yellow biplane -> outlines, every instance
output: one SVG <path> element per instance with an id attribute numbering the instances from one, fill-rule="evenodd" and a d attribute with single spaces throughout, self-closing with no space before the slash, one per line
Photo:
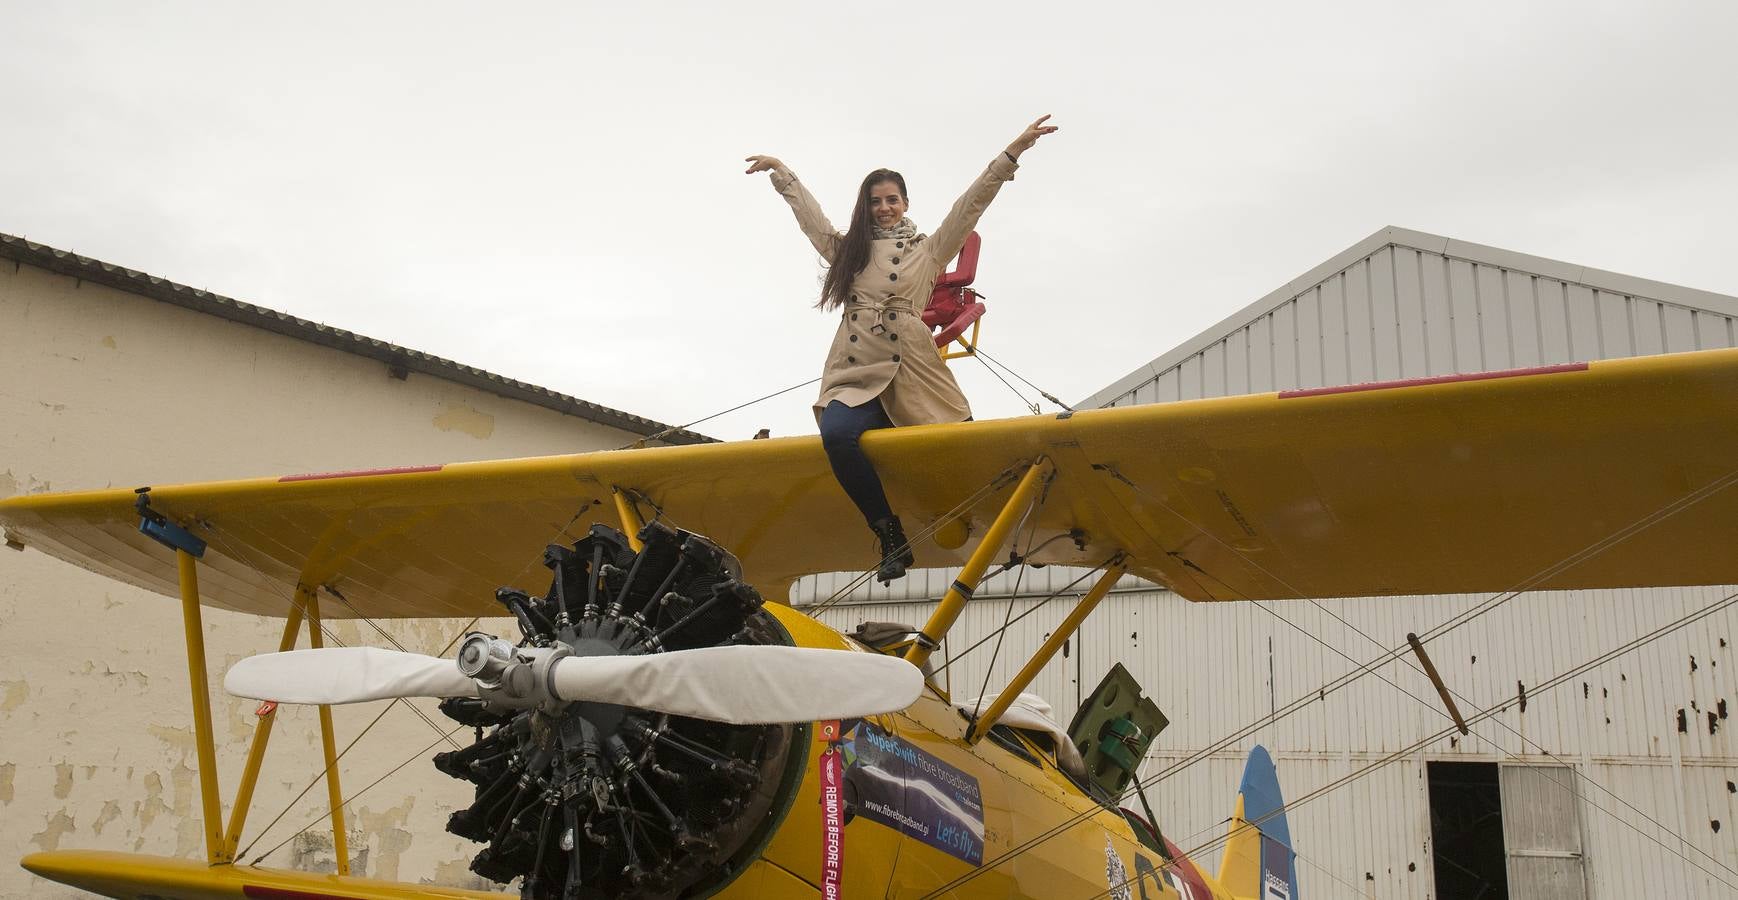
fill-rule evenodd
<path id="1" fill-rule="evenodd" d="M 207 856 L 197 861 L 88 850 L 32 854 L 22 864 L 42 876 L 115 898 L 390 898 L 494 895 L 240 865 L 234 859 L 272 718 L 263 716 L 227 821 L 217 791 L 200 604 L 286 619 L 281 651 L 238 663 L 225 683 L 241 696 L 316 704 L 428 695 L 478 739 L 433 763 L 474 791 L 448 828 L 481 844 L 472 869 L 534 897 L 1298 898 L 1280 791 L 1264 752 L 1252 754 L 1216 878 L 1200 871 L 1149 819 L 1120 805 L 1163 715 L 1117 672 L 1065 730 L 1023 689 L 1124 572 L 1201 601 L 1733 583 L 1738 577 L 1732 545 L 1738 500 L 1738 351 L 1725 350 L 876 432 L 863 439 L 902 514 L 924 527 L 914 546 L 920 566 L 963 566 L 930 620 L 918 628 L 839 633 L 775 599 L 803 574 L 872 568 L 856 516 L 834 482 L 817 439 L 797 438 L 15 498 L 0 503 L 7 539 L 183 602 Z M 1016 530 L 1035 536 L 1026 562 L 1090 567 L 1098 579 L 1015 679 L 992 700 L 957 699 L 921 671 Z M 370 648 L 293 649 L 301 621 L 318 616 L 321 592 L 342 592 L 344 617 L 515 616 L 518 639 L 473 633 L 445 660 Z M 550 586 L 540 595 L 511 586 L 543 545 Z M 1236 666 L 1195 637 L 1202 666 Z"/>

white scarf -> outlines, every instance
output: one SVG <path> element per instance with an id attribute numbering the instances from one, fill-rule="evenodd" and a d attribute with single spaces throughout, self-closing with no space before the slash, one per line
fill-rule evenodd
<path id="1" fill-rule="evenodd" d="M 884 228 L 872 225 L 872 235 L 874 240 L 909 240 L 917 236 L 917 231 L 915 225 L 908 217 L 904 217 L 893 228 Z"/>

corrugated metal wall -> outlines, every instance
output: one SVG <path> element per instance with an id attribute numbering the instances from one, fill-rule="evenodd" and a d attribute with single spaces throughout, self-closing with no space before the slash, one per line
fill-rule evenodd
<path id="1" fill-rule="evenodd" d="M 1738 896 L 1738 767 L 1725 716 L 1738 708 L 1738 612 L 1724 611 L 1541 695 L 1539 683 L 1732 592 L 1738 588 L 1540 593 L 1514 600 L 1431 643 L 1429 650 L 1465 711 L 1507 702 L 1508 709 L 1467 737 L 1436 742 L 1292 813 L 1303 889 L 1311 896 L 1434 897 L 1426 759 L 1573 766 L 1589 898 Z M 1087 407 L 1168 401 L 1738 345 L 1738 299 L 1392 228 L 1383 230 L 1094 396 Z M 1447 726 L 1432 686 L 1411 667 L 1396 661 L 1275 721 L 1273 713 L 1356 668 L 1340 652 L 1363 662 L 1488 598 L 1467 596 L 1332 600 L 1315 603 L 1194 604 L 1126 578 L 1034 685 L 1066 720 L 1114 661 L 1126 664 L 1173 720 L 1150 754 L 1146 773 L 1158 772 L 1268 716 L 1255 732 L 1157 784 L 1151 797 L 1167 835 L 1187 849 L 1220 836 L 1248 748 L 1259 741 L 1273 751 L 1287 797 L 1299 797 Z M 954 572 L 935 569 L 893 584 L 845 591 L 849 575 L 805 579 L 793 589 L 792 602 L 842 601 L 819 617 L 843 629 L 868 619 L 924 623 Z M 1005 682 L 1090 583 L 1089 579 L 1015 624 L 990 667 L 993 640 L 948 665 L 952 691 L 964 697 Z M 1009 614 L 1013 574 L 986 583 L 949 637 L 954 655 L 1001 626 Z M 1017 618 L 1083 573 L 1051 567 L 1025 573 L 1010 613 Z M 1217 868 L 1217 847 L 1198 854 L 1204 866 Z"/>
<path id="2" fill-rule="evenodd" d="M 1684 862 L 1680 854 L 1711 870 L 1738 868 L 1738 793 L 1738 758 L 1723 710 L 1738 710 L 1738 606 L 1713 615 L 1546 692 L 1539 684 L 1738 591 L 1735 587 L 1540 593 L 1508 601 L 1430 644 L 1429 651 L 1464 712 L 1507 704 L 1494 721 L 1475 726 L 1471 737 L 1438 741 L 1291 813 L 1305 878 L 1315 896 L 1344 896 L 1338 877 L 1375 897 L 1426 897 L 1434 894 L 1423 762 L 1426 758 L 1574 766 L 1597 784 L 1579 786 L 1591 897 L 1725 897 L 1733 892 Z M 1400 660 L 1325 696 L 1316 691 L 1404 640 L 1472 609 L 1489 598 L 1469 595 L 1235 604 L 1193 604 L 1164 591 L 1113 593 L 1033 685 L 1065 723 L 1112 662 L 1126 665 L 1173 721 L 1153 746 L 1146 773 L 1155 774 L 1254 725 L 1250 735 L 1158 782 L 1150 795 L 1167 834 L 1187 849 L 1221 836 L 1247 749 L 1259 742 L 1274 752 L 1285 794 L 1296 799 L 1450 725 L 1427 679 Z M 1068 598 L 1044 604 L 1009 630 L 991 668 L 994 639 L 967 653 L 969 646 L 1040 604 L 1037 599 L 974 599 L 946 642 L 944 678 L 958 697 L 1003 685 L 1068 610 Z M 924 622 L 933 603 L 835 605 L 818 617 L 846 631 L 865 620 Z M 1300 699 L 1306 705 L 1275 721 L 1273 714 Z M 1209 869 L 1217 867 L 1217 847 L 1199 855 Z"/>

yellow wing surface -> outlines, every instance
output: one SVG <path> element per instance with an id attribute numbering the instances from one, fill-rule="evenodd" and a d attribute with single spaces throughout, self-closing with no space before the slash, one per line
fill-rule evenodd
<path id="1" fill-rule="evenodd" d="M 1038 542 L 1077 530 L 1079 538 L 1044 542 L 1034 562 L 1096 564 L 1124 550 L 1133 571 L 1197 600 L 1341 596 L 1723 583 L 1738 582 L 1738 492 L 1727 487 L 1738 478 L 1738 350 L 1719 350 L 1494 373 L 873 432 L 863 439 L 910 533 L 960 508 L 974 535 L 954 550 L 920 539 L 917 560 L 928 567 L 961 561 L 1010 493 L 1010 474 L 1043 457 L 1055 470 L 1032 515 Z M 392 470 L 152 487 L 152 507 L 209 542 L 200 587 L 208 604 L 269 615 L 284 614 L 294 584 L 331 585 L 349 601 L 330 615 L 439 616 L 494 612 L 497 586 L 540 587 L 542 546 L 581 535 L 591 523 L 621 524 L 612 490 L 632 491 L 643 514 L 715 538 L 741 557 L 747 578 L 771 594 L 803 573 L 865 569 L 875 564 L 872 537 L 833 480 L 818 439 L 812 437 L 609 452 Z M 175 595 L 174 554 L 138 532 L 133 490 L 23 496 L 0 502 L 0 521 L 12 539 L 118 579 Z"/>

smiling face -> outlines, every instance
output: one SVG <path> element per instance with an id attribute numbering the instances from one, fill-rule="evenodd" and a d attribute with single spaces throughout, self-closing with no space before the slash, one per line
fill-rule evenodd
<path id="1" fill-rule="evenodd" d="M 884 180 L 871 185 L 867 201 L 872 220 L 877 227 L 886 228 L 893 228 L 904 218 L 908 209 L 908 204 L 898 183 L 891 180 Z"/>

